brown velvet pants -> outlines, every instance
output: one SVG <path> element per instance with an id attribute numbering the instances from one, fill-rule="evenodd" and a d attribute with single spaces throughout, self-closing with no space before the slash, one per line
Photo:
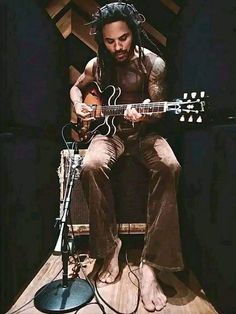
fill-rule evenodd
<path id="1" fill-rule="evenodd" d="M 162 270 L 178 271 L 183 269 L 178 213 L 176 194 L 179 174 L 181 168 L 172 150 L 166 140 L 160 136 L 151 134 L 143 138 L 133 139 L 122 139 L 118 136 L 108 137 L 101 135 L 96 135 L 90 144 L 83 162 L 81 174 L 81 179 L 90 212 L 90 252 L 92 257 L 99 258 L 104 258 L 115 246 L 115 240 L 117 237 L 117 227 L 114 206 L 113 194 L 109 177 L 110 172 L 112 167 L 122 154 L 127 151 L 140 161 L 148 168 L 150 173 L 149 190 L 147 209 L 147 227 L 141 261 L 157 269 Z"/>

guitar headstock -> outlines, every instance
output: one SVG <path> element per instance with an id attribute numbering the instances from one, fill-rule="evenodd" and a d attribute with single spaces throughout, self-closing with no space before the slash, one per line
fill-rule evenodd
<path id="1" fill-rule="evenodd" d="M 199 92 L 188 92 L 190 93 L 185 92 L 182 99 L 178 99 L 180 107 L 177 111 L 176 113 L 179 114 L 179 121 L 181 122 L 194 123 L 201 123 L 203 122 L 204 114 L 206 110 L 206 101 L 208 97 L 205 92 L 206 91 L 201 91 Z"/>

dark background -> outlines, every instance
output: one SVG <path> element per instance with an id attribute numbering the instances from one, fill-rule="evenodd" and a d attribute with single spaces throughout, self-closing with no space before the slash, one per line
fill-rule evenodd
<path id="1" fill-rule="evenodd" d="M 67 55 L 62 36 L 52 23 L 47 14 L 33 1 L 18 1 L 10 0 L 0 2 L 1 62 L 0 141 L 0 168 L 1 178 L 0 189 L 1 211 L 1 281 L 0 312 L 4 313 L 11 304 L 33 277 L 48 256 L 53 247 L 57 233 L 53 226 L 58 213 L 59 195 L 58 177 L 56 171 L 60 161 L 60 150 L 63 145 L 60 134 L 61 127 L 68 121 L 68 83 L 69 77 L 67 59 Z"/>
<path id="2" fill-rule="evenodd" d="M 1 183 L 0 187 L 1 207 L 1 312 L 6 311 L 22 290 L 33 277 L 54 247 L 56 232 L 53 227 L 55 218 L 58 214 L 59 186 L 56 172 L 60 161 L 60 150 L 64 146 L 60 134 L 61 127 L 69 120 L 69 65 L 73 65 L 80 71 L 94 53 L 74 38 L 72 33 L 66 42 L 44 9 L 48 1 L 18 0 L 1 1 L 0 2 L 1 62 L 0 135 L 0 163 Z M 184 91 L 205 90 L 209 96 L 213 119 L 199 127 L 177 127 L 169 137 L 183 168 L 180 186 L 180 218 L 185 262 L 195 273 L 208 297 L 220 313 L 227 314 L 236 313 L 235 297 L 236 293 L 236 202 L 235 183 L 236 173 L 235 166 L 236 146 L 235 101 L 236 97 L 235 80 L 235 37 L 235 1 L 218 1 L 208 0 L 176 1 L 181 7 L 179 14 L 175 15 L 169 11 L 158 1 L 135 1 L 137 9 L 145 15 L 150 23 L 168 37 L 166 48 L 160 45 L 168 61 L 169 98 L 181 96 Z M 154 3 L 157 8 L 153 11 Z"/>

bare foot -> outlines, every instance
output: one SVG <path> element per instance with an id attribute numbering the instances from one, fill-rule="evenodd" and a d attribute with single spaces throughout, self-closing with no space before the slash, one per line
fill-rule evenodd
<path id="1" fill-rule="evenodd" d="M 116 247 L 112 253 L 110 253 L 108 257 L 104 260 L 104 265 L 103 263 L 102 269 L 99 274 L 98 277 L 101 282 L 111 284 L 109 283 L 113 283 L 116 279 L 119 273 L 119 265 L 118 260 L 119 254 L 121 247 L 121 240 L 118 238 L 117 237 L 116 243 L 117 243 Z"/>
<path id="2" fill-rule="evenodd" d="M 156 278 L 155 272 L 153 268 L 146 264 L 142 264 L 140 267 L 141 281 L 140 283 L 141 297 L 144 307 L 147 311 L 153 312 L 156 311 L 160 311 L 166 306 L 167 300 L 167 299 L 162 290 Z"/>

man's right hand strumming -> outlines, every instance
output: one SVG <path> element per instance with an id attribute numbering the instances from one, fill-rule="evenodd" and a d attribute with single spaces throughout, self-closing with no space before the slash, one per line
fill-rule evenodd
<path id="1" fill-rule="evenodd" d="M 73 102 L 73 106 L 76 114 L 81 120 L 86 121 L 91 121 L 95 120 L 95 117 L 93 115 L 93 111 L 92 107 L 84 103 L 78 101 L 74 101 L 76 102 Z"/>

